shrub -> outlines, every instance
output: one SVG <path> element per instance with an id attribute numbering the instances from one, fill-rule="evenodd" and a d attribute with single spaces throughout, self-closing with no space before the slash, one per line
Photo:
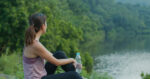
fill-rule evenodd
<path id="1" fill-rule="evenodd" d="M 7 54 L 12 51 L 9 51 L 9 48 L 7 48 L 5 54 L 2 54 L 1 58 L 0 56 L 0 63 L 1 61 L 0 66 L 0 73 L 3 74 L 11 75 L 15 76 L 20 79 L 23 79 L 23 74 L 24 76 L 23 72 L 22 59 L 22 57 L 17 53 L 22 51 L 15 51 L 11 54 Z"/>
<path id="2" fill-rule="evenodd" d="M 150 74 L 146 74 L 142 73 L 141 74 L 142 79 L 150 79 Z"/>

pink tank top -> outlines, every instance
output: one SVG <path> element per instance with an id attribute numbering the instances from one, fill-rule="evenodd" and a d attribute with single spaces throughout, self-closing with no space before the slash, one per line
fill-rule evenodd
<path id="1" fill-rule="evenodd" d="M 28 58 L 24 56 L 24 53 L 23 56 L 23 61 L 24 75 L 24 79 L 40 79 L 47 74 L 45 69 L 44 66 L 44 59 L 40 58 L 42 57 L 32 58 Z"/>

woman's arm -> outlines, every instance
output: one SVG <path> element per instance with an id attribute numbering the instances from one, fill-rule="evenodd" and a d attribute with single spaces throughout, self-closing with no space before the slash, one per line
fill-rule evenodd
<path id="1" fill-rule="evenodd" d="M 36 52 L 36 56 L 37 55 L 52 63 L 53 64 L 55 64 L 57 66 L 63 65 L 71 63 L 76 63 L 76 62 L 73 58 L 63 59 L 56 59 L 51 52 L 50 52 L 39 42 L 35 42 L 37 43 L 34 43 L 33 47 Z"/>

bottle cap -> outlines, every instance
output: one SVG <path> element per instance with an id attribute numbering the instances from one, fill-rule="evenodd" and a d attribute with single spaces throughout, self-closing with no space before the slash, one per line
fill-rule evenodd
<path id="1" fill-rule="evenodd" d="M 80 55 L 79 51 L 78 53 L 77 51 L 76 55 Z"/>

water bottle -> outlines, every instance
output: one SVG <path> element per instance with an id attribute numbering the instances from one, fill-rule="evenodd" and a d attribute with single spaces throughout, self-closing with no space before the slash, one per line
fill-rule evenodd
<path id="1" fill-rule="evenodd" d="M 82 71 L 81 66 L 82 65 L 80 53 L 76 53 L 76 57 L 75 58 L 77 62 L 76 68 L 76 72 L 81 73 L 81 69 Z"/>

